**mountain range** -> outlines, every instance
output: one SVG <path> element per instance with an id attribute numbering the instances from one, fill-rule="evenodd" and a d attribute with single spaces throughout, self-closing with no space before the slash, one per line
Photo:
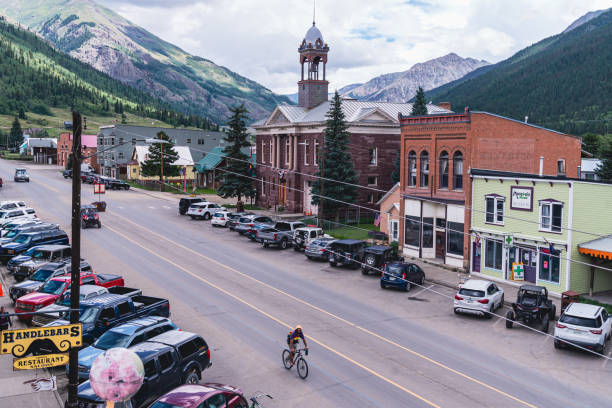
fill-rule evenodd
<path id="1" fill-rule="evenodd" d="M 64 52 L 124 83 L 146 92 L 171 104 L 181 111 L 205 116 L 219 123 L 224 122 L 228 115 L 228 106 L 244 103 L 253 119 L 263 118 L 279 103 L 290 101 L 286 98 L 275 94 L 263 86 L 207 59 L 192 55 L 150 33 L 110 10 L 90 0 L 30 0 L 26 1 L 0 0 L 0 14 L 29 28 Z"/>
<path id="2" fill-rule="evenodd" d="M 531 123 L 574 134 L 581 134 L 585 132 L 610 133 L 612 128 L 612 42 L 612 9 L 589 12 L 577 20 L 561 33 L 544 39 L 518 52 L 509 58 L 495 64 L 479 68 L 459 79 L 427 92 L 427 100 L 448 101 L 455 108 L 469 106 L 473 110 L 484 110 L 522 120 L 527 117 Z"/>

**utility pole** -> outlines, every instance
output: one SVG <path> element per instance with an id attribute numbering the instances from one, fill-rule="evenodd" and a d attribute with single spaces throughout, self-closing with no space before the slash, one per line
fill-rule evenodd
<path id="1" fill-rule="evenodd" d="M 75 324 L 79 323 L 80 274 L 80 245 L 81 223 L 80 211 L 81 203 L 81 119 L 81 114 L 73 110 L 73 140 L 72 153 L 73 157 L 72 168 L 72 245 L 71 272 L 70 305 L 70 324 Z M 78 407 L 77 395 L 78 389 L 78 348 L 70 348 L 69 353 L 69 363 L 68 408 L 74 408 Z"/>
<path id="2" fill-rule="evenodd" d="M 161 163 L 160 174 L 161 180 L 160 191 L 164 192 L 164 171 L 163 152 L 163 147 L 164 143 L 160 143 L 161 151 Z"/>

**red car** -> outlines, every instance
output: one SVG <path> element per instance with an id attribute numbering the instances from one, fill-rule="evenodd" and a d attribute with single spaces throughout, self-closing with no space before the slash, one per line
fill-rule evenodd
<path id="1" fill-rule="evenodd" d="M 70 288 L 71 276 L 67 275 L 54 278 L 48 281 L 36 292 L 32 292 L 17 299 L 15 309 L 15 313 L 25 313 L 38 310 L 55 302 L 64 292 Z M 87 272 L 81 274 L 80 281 L 81 285 L 92 284 L 108 288 L 116 286 L 124 286 L 124 281 L 122 277 L 117 275 L 98 274 Z M 32 319 L 32 315 L 25 314 L 18 316 L 20 320 L 28 321 Z"/>
<path id="2" fill-rule="evenodd" d="M 167 393 L 155 401 L 149 408 L 193 408 L 206 407 L 249 408 L 247 400 L 243 395 L 240 389 L 231 386 L 213 383 L 206 383 L 201 385 L 183 385 Z"/>

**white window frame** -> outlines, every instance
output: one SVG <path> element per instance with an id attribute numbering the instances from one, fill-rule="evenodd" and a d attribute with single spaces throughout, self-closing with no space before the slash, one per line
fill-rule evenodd
<path id="1" fill-rule="evenodd" d="M 504 219 L 505 213 L 505 197 L 488 195 L 489 196 L 485 196 L 485 224 L 499 225 L 503 226 L 505 218 Z M 493 222 L 487 220 L 487 217 L 489 214 L 487 210 L 487 200 L 493 200 L 494 206 L 493 211 Z M 499 216 L 499 210 L 498 205 L 500 201 L 502 203 L 501 216 L 502 220 L 500 221 L 498 220 Z"/>
<path id="2" fill-rule="evenodd" d="M 369 149 L 369 165 L 376 166 L 377 164 L 378 155 L 377 154 L 377 149 L 376 147 Z"/>
<path id="3" fill-rule="evenodd" d="M 314 159 L 313 164 L 316 166 L 318 166 L 318 156 L 319 142 L 318 140 L 314 140 L 314 149 L 313 153 L 314 155 Z"/>
<path id="4" fill-rule="evenodd" d="M 367 185 L 370 186 L 377 186 L 378 178 L 377 176 L 368 176 Z M 369 181 L 370 178 L 374 178 L 374 183 L 370 183 Z"/>
<path id="5" fill-rule="evenodd" d="M 399 242 L 399 220 L 392 220 L 391 222 L 390 229 L 390 233 L 392 240 L 392 241 Z"/>
<path id="6" fill-rule="evenodd" d="M 304 147 L 304 165 L 307 166 L 309 165 L 308 159 L 309 153 L 309 140 L 305 140 Z"/>
<path id="7" fill-rule="evenodd" d="M 546 201 L 540 201 L 539 206 L 539 230 L 542 231 L 559 234 L 562 234 L 563 226 L 563 203 L 552 201 Z M 554 206 L 556 205 L 561 207 L 561 218 L 558 230 L 553 229 L 553 220 Z M 549 224 L 547 228 L 543 223 L 543 208 L 546 206 L 550 208 L 549 216 L 546 217 L 549 218 Z"/>
<path id="8" fill-rule="evenodd" d="M 286 139 L 285 148 L 285 164 L 290 164 L 291 148 L 290 142 L 289 138 Z"/>
<path id="9" fill-rule="evenodd" d="M 270 138 L 269 149 L 269 163 L 273 164 L 273 143 L 272 138 Z"/>
<path id="10" fill-rule="evenodd" d="M 484 264 L 483 262 L 484 267 L 492 270 L 499 271 L 503 271 L 504 261 L 504 247 L 503 242 L 497 240 L 491 239 L 486 239 L 484 245 L 484 251 L 481 250 L 481 253 L 484 252 Z M 487 266 L 488 254 L 487 256 L 486 246 L 488 242 L 494 243 L 495 247 L 493 258 L 494 258 L 492 264 L 495 265 L 495 256 L 497 252 L 497 248 L 501 249 L 502 255 L 501 263 L 499 269 L 491 266 Z"/>

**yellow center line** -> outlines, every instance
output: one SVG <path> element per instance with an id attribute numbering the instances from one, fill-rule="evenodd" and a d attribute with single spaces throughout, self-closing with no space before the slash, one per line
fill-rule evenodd
<path id="1" fill-rule="evenodd" d="M 167 258 L 135 241 L 122 233 L 107 225 L 106 228 L 155 256 L 159 258 L 219 291 L 265 316 L 288 329 L 292 329 L 293 327 L 267 312 L 224 289 Z M 432 407 L 441 408 L 438 405 L 379 373 L 340 352 L 311 336 L 307 336 L 309 340 L 315 343 L 373 375 L 418 399 Z"/>
<path id="2" fill-rule="evenodd" d="M 238 274 L 243 277 L 251 280 L 289 298 L 340 321 L 350 326 L 358 329 L 385 342 L 412 354 L 424 360 L 488 389 L 517 402 L 530 408 L 537 408 L 536 406 L 518 398 L 484 382 L 446 365 L 429 357 L 369 330 L 343 318 L 284 291 L 218 261 L 173 241 L 118 214 L 111 212 L 112 214 L 129 222 L 154 235 L 204 259 L 211 263 Z"/>

